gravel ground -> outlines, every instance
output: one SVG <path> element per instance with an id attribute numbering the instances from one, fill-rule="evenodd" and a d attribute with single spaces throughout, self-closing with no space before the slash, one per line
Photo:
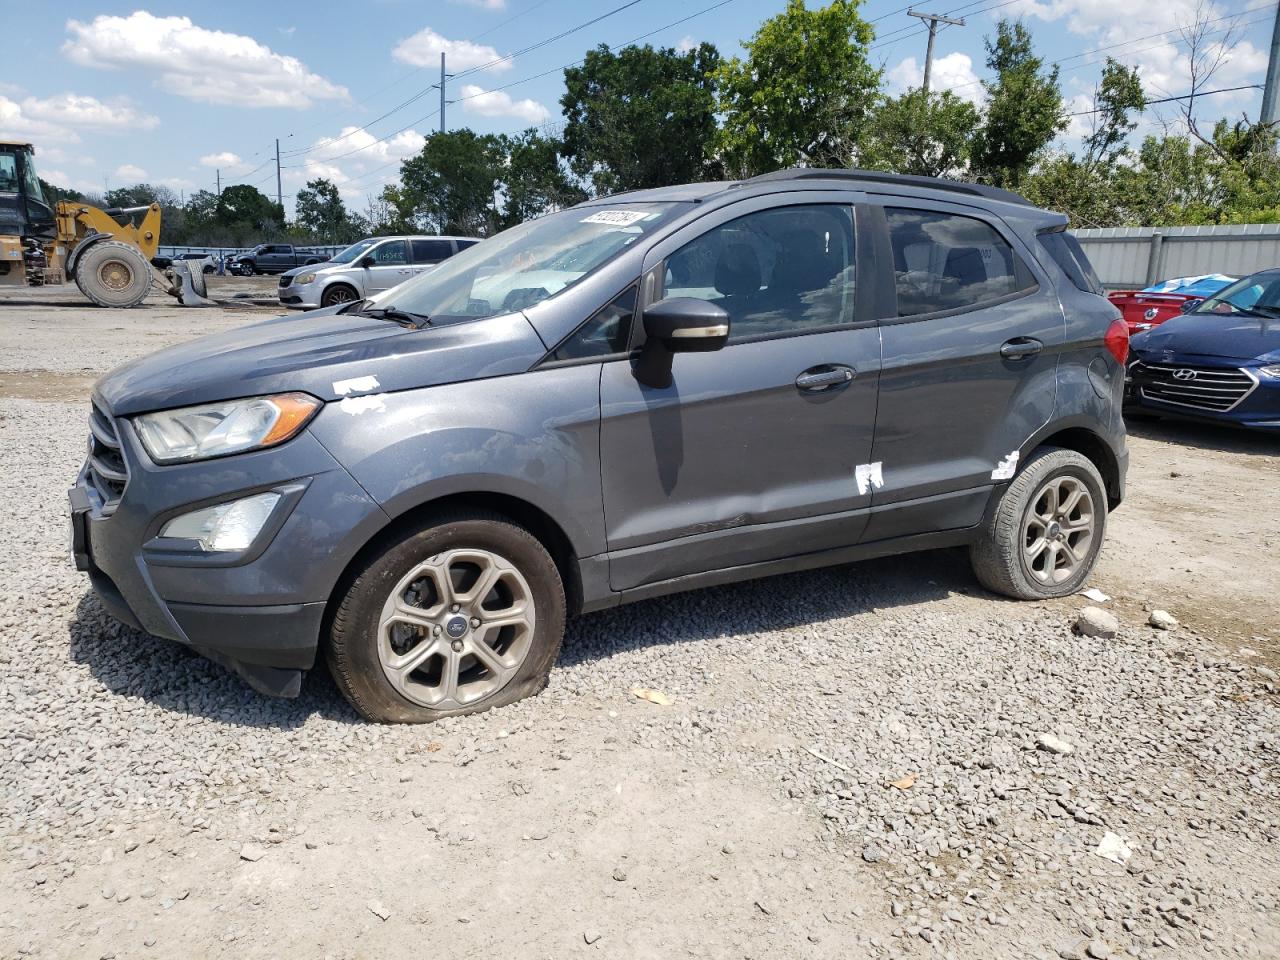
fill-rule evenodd
<path id="1" fill-rule="evenodd" d="M 1280 706 L 1274 588 L 1280 577 L 1275 499 L 1256 495 L 1280 474 L 1275 442 L 1164 426 L 1134 437 L 1130 501 L 1116 514 L 1098 582 L 1120 627 L 1110 640 L 1073 632 L 1084 598 L 1035 605 L 1004 602 L 980 591 L 958 551 L 878 561 L 651 601 L 576 622 L 544 695 L 488 715 L 411 729 L 361 724 L 321 672 L 310 676 L 297 702 L 263 699 L 202 658 L 111 623 L 65 558 L 64 495 L 83 454 L 87 383 L 111 362 L 196 333 L 252 320 L 243 311 L 109 312 L 71 306 L 28 307 L 0 299 L 0 447 L 10 488 L 0 539 L 0 956 L 378 956 L 439 955 L 798 957 L 1274 957 L 1280 955 Z M 663 691 L 674 703 L 658 707 L 628 694 L 637 684 Z M 1146 625 L 1155 606 L 1182 621 L 1170 631 Z M 1117 837 L 1132 854 L 1120 864 L 1097 854 Z"/>

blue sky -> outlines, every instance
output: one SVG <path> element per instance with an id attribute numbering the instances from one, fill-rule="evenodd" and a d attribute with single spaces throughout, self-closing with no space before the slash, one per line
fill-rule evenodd
<path id="1" fill-rule="evenodd" d="M 243 181 L 275 193 L 274 138 L 281 137 L 285 202 L 312 176 L 333 178 L 356 209 L 396 175 L 399 160 L 420 148 L 422 135 L 437 128 L 439 50 L 443 45 L 456 78 L 449 84 L 448 124 L 501 133 L 560 121 L 561 69 L 596 44 L 620 45 L 649 33 L 644 42 L 676 47 L 706 40 L 733 55 L 763 20 L 786 6 L 777 0 L 641 0 L 603 18 L 628 0 L 364 0 L 358 3 L 221 0 L 185 8 L 133 3 L 0 1 L 7 23 L 21 25 L 7 47 L 8 68 L 0 81 L 0 137 L 29 139 L 37 144 L 37 161 L 45 179 L 89 191 L 145 180 L 180 190 L 212 189 L 220 167 L 224 185 Z M 1074 111 L 1088 110 L 1101 61 L 1108 54 L 1139 67 L 1149 98 L 1186 93 L 1190 68 L 1177 31 L 1203 11 L 1211 57 L 1223 56 L 1211 89 L 1263 83 L 1275 0 L 1166 0 L 1158 4 L 1128 0 L 949 0 L 918 9 L 966 17 L 967 26 L 942 29 L 935 50 L 934 84 L 981 102 L 985 38 L 1001 15 L 1024 19 L 1046 58 L 1061 61 L 1063 87 Z M 925 47 L 923 27 L 894 0 L 865 0 L 862 14 L 875 22 L 878 39 L 873 51 L 894 91 L 918 84 Z M 1261 92 L 1251 89 L 1206 98 L 1197 112 L 1203 127 L 1220 117 L 1257 116 Z M 1177 121 L 1171 104 L 1146 115 L 1144 131 Z M 597 17 L 601 20 L 526 53 L 519 52 Z M 1063 145 L 1070 146 L 1083 131 L 1088 117 L 1076 117 Z"/>

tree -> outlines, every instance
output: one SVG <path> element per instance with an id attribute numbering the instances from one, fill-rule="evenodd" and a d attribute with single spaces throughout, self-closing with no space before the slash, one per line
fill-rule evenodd
<path id="1" fill-rule="evenodd" d="M 718 138 L 719 154 L 731 176 L 749 176 L 791 166 L 848 166 L 855 155 L 879 87 L 882 73 L 868 61 L 868 49 L 875 32 L 859 14 L 860 0 L 835 0 L 824 8 L 808 10 L 803 0 L 788 0 L 786 10 L 765 22 L 745 46 L 747 59 L 732 58 L 718 69 L 719 105 L 724 120 Z"/>
<path id="2" fill-rule="evenodd" d="M 588 199 L 586 191 L 573 181 L 562 165 L 561 153 L 562 143 L 531 128 L 518 135 L 501 138 L 505 161 L 501 181 L 505 196 L 501 224 L 504 228 Z"/>
<path id="3" fill-rule="evenodd" d="M 349 213 L 335 185 L 326 178 L 319 178 L 307 182 L 306 186 L 298 191 L 295 203 L 295 222 L 316 241 L 328 243 L 349 243 L 363 235 L 362 225 L 357 218 Z"/>
<path id="4" fill-rule="evenodd" d="M 1094 111 L 1091 115 L 1091 134 L 1084 139 L 1085 163 L 1090 168 L 1114 164 L 1127 150 L 1127 139 L 1138 123 L 1130 114 L 1142 112 L 1146 105 L 1146 100 L 1136 67 L 1129 68 L 1108 57 L 1094 95 Z"/>
<path id="5" fill-rule="evenodd" d="M 392 219 L 408 227 L 428 229 L 438 233 L 458 233 L 466 235 L 489 235 L 496 225 L 495 191 L 501 178 L 503 155 L 501 139 L 491 134 L 480 135 L 469 129 L 464 128 L 430 135 L 419 154 L 404 161 L 401 166 L 401 186 L 384 189 L 383 198 L 396 210 Z"/>
<path id="6" fill-rule="evenodd" d="M 996 41 L 986 40 L 987 65 L 996 75 L 995 80 L 983 81 L 988 97 L 986 118 L 976 134 L 973 170 L 983 179 L 998 186 L 1016 187 L 1042 151 L 1067 124 L 1064 116 L 1057 66 L 1043 72 L 1043 60 L 1034 54 L 1030 34 L 1022 24 L 1001 20 L 998 25 Z"/>
<path id="7" fill-rule="evenodd" d="M 70 188 L 65 188 L 54 185 L 40 178 L 39 183 L 46 200 L 52 205 L 63 200 L 74 202 L 85 202 L 85 194 Z"/>
<path id="8" fill-rule="evenodd" d="M 961 174 L 965 171 L 971 153 L 973 134 L 979 123 L 979 113 L 972 104 L 950 92 L 928 92 L 918 89 L 883 102 L 870 117 L 869 132 L 860 159 L 861 166 L 873 169 L 935 177 Z"/>
<path id="9" fill-rule="evenodd" d="M 598 194 L 706 179 L 709 169 L 709 152 L 715 132 L 715 74 L 721 59 L 715 47 L 705 42 L 684 55 L 670 48 L 628 46 L 615 54 L 603 45 L 589 52 L 581 65 L 564 70 L 566 92 L 560 101 L 565 114 L 564 152 L 577 176 L 589 179 Z"/>

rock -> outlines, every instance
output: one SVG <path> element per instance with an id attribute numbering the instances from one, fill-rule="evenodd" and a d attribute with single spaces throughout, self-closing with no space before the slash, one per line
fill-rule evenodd
<path id="1" fill-rule="evenodd" d="M 1095 939 L 1087 942 L 1085 949 L 1088 957 L 1094 960 L 1108 960 L 1111 956 L 1110 948 L 1103 942 Z"/>
<path id="2" fill-rule="evenodd" d="M 1070 755 L 1074 753 L 1075 746 L 1052 734 L 1042 733 L 1036 737 L 1036 744 L 1038 748 L 1058 755 Z"/>
<path id="3" fill-rule="evenodd" d="M 1094 851 L 1095 855 L 1121 865 L 1125 864 L 1132 854 L 1132 850 L 1124 838 L 1112 832 L 1106 832 Z"/>
<path id="4" fill-rule="evenodd" d="M 627 880 L 627 874 L 624 868 L 620 865 L 615 867 L 612 873 L 612 876 L 615 881 L 624 882 Z"/>
<path id="5" fill-rule="evenodd" d="M 386 921 L 391 915 L 390 910 L 377 900 L 370 900 L 367 905 L 369 910 L 382 921 Z"/>
<path id="6" fill-rule="evenodd" d="M 1104 639 L 1111 639 L 1115 637 L 1120 627 L 1118 619 L 1108 611 L 1092 606 L 1086 606 L 1079 611 L 1074 629 L 1079 635 Z"/>
<path id="7" fill-rule="evenodd" d="M 862 854 L 862 859 L 868 863 L 878 863 L 883 857 L 883 851 L 877 846 L 873 844 L 864 847 Z"/>
<path id="8" fill-rule="evenodd" d="M 601 939 L 602 935 L 599 931 L 593 929 L 589 929 L 583 933 L 584 942 L 588 945 L 594 944 Z"/>
<path id="9" fill-rule="evenodd" d="M 1157 609 L 1151 612 L 1148 619 L 1148 624 L 1152 627 L 1161 630 L 1174 630 L 1178 625 L 1178 620 L 1166 611 Z"/>
<path id="10" fill-rule="evenodd" d="M 239 859 L 251 862 L 256 862 L 262 859 L 266 854 L 266 850 L 263 848 L 254 844 L 246 843 L 242 847 L 239 853 Z"/>
<path id="11" fill-rule="evenodd" d="M 1263 666 L 1255 666 L 1254 669 L 1257 674 L 1265 679 L 1273 682 L 1280 679 L 1280 675 L 1275 671 Z"/>
<path id="12" fill-rule="evenodd" d="M 125 844 L 124 849 L 125 853 L 130 853 L 137 849 L 139 845 L 139 842 L 135 840 L 131 840 Z"/>
<path id="13" fill-rule="evenodd" d="M 1085 960 L 1086 955 L 1084 951 L 1085 940 L 1082 938 L 1075 940 L 1060 944 L 1056 951 L 1058 956 L 1062 960 Z"/>

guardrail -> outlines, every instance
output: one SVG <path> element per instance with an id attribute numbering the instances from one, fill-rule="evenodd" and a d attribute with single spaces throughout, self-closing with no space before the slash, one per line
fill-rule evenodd
<path id="1" fill-rule="evenodd" d="M 212 247 L 173 245 L 159 245 L 157 255 L 163 257 L 174 258 L 182 254 L 195 253 L 216 257 L 225 256 L 229 257 L 248 253 L 254 247 Z M 304 249 L 311 250 L 330 256 L 346 248 L 347 244 L 332 245 L 322 244 L 296 244 Z"/>

